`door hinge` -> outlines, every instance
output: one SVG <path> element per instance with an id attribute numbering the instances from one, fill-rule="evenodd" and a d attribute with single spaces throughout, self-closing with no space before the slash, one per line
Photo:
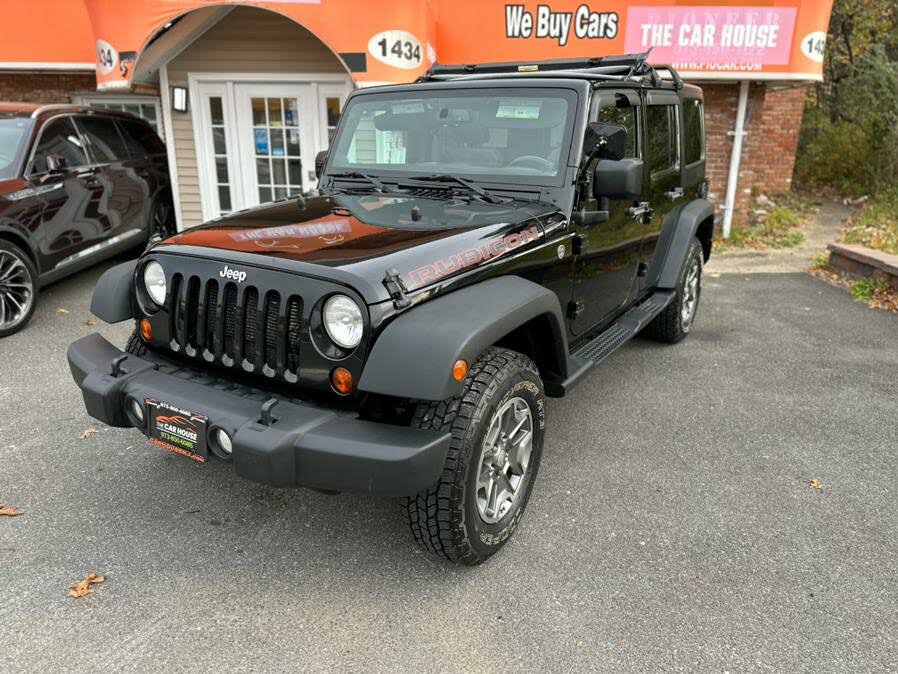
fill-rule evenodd
<path id="1" fill-rule="evenodd" d="M 585 308 L 584 302 L 580 301 L 570 301 L 567 306 L 567 319 L 574 320 L 580 316 L 584 312 Z"/>
<path id="2" fill-rule="evenodd" d="M 587 247 L 587 243 L 585 237 L 578 234 L 573 236 L 571 242 L 572 254 L 576 256 L 581 255 L 586 251 Z"/>
<path id="3" fill-rule="evenodd" d="M 648 267 L 645 262 L 638 262 L 637 275 L 639 277 L 645 277 L 647 273 Z"/>

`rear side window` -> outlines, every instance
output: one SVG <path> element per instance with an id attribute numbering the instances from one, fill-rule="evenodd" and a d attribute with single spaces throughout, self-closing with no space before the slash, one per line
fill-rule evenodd
<path id="1" fill-rule="evenodd" d="M 647 161 L 651 175 L 662 173 L 669 170 L 676 170 L 679 166 L 679 147 L 677 139 L 677 106 L 673 105 L 646 106 L 646 149 Z"/>
<path id="2" fill-rule="evenodd" d="M 703 102 L 699 100 L 685 100 L 683 104 L 684 120 L 684 163 L 688 165 L 701 161 L 705 158 Z"/>
<path id="3" fill-rule="evenodd" d="M 100 117 L 79 117 L 78 123 L 88 140 L 91 153 L 97 163 L 108 163 L 115 162 L 128 157 L 128 150 L 112 119 Z"/>
<path id="4" fill-rule="evenodd" d="M 130 120 L 116 120 L 130 152 L 131 156 L 140 157 L 165 153 L 165 147 L 162 141 L 149 124 Z"/>
<path id="5" fill-rule="evenodd" d="M 34 153 L 31 173 L 42 173 L 47 171 L 47 157 L 51 155 L 59 155 L 65 159 L 67 166 L 72 167 L 84 166 L 89 163 L 81 139 L 70 117 L 54 119 L 44 126 Z"/>

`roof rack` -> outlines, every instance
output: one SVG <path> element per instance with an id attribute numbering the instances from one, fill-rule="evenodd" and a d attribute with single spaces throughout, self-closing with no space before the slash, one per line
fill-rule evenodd
<path id="1" fill-rule="evenodd" d="M 529 62 L 505 62 L 457 65 L 445 65 L 436 63 L 416 81 L 422 82 L 527 77 L 557 77 L 584 79 L 595 81 L 612 81 L 642 83 L 648 83 L 659 88 L 668 82 L 661 76 L 661 72 L 667 72 L 675 89 L 683 88 L 683 80 L 674 68 L 668 65 L 652 65 L 648 63 L 649 51 L 645 53 L 580 59 L 565 59 Z"/>

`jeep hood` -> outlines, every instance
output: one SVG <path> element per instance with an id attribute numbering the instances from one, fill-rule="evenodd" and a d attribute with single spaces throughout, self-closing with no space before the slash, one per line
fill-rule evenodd
<path id="1" fill-rule="evenodd" d="M 536 245 L 543 237 L 542 220 L 557 210 L 548 204 L 520 201 L 492 204 L 469 200 L 365 193 L 360 195 L 342 194 L 310 198 L 305 201 L 290 199 L 231 214 L 168 238 L 156 246 L 153 251 L 203 255 L 197 248 L 208 249 L 208 256 L 243 264 L 264 266 L 350 281 L 370 304 L 390 299 L 382 280 L 388 270 L 396 269 L 410 292 L 453 277 L 484 263 Z"/>

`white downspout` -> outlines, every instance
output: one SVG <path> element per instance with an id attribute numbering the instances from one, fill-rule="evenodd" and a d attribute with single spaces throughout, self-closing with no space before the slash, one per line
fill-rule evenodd
<path id="1" fill-rule="evenodd" d="M 749 80 L 743 80 L 740 85 L 737 108 L 737 113 L 735 130 L 729 133 L 734 137 L 733 147 L 731 154 L 727 188 L 724 210 L 723 229 L 722 233 L 724 238 L 730 237 L 735 206 L 740 168 L 743 139 L 746 134 L 745 127 L 749 88 Z"/>

